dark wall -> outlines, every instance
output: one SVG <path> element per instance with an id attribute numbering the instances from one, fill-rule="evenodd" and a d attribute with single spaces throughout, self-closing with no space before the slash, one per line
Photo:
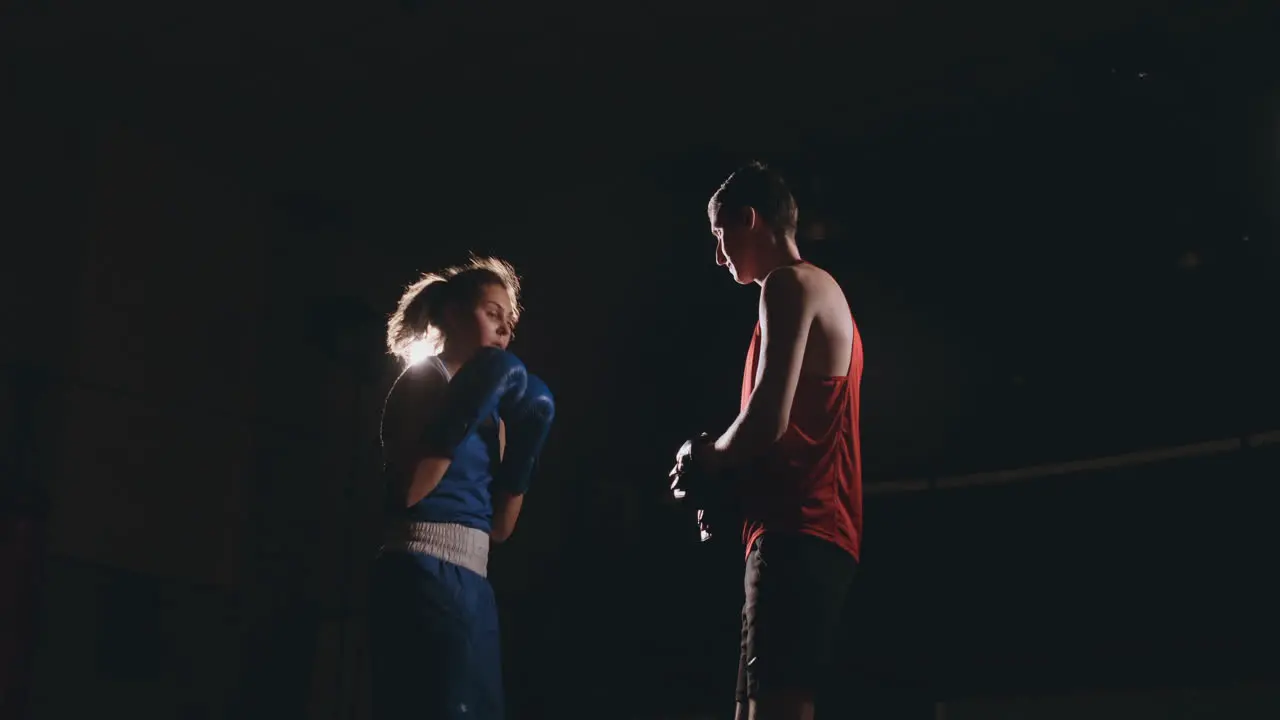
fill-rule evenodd
<path id="1" fill-rule="evenodd" d="M 380 323 L 403 284 L 472 250 L 508 256 L 525 274 L 528 309 L 514 349 L 557 391 L 560 416 L 517 539 L 494 554 L 515 707 L 543 711 L 722 706 L 733 674 L 739 585 L 736 547 L 692 547 L 687 520 L 657 505 L 671 453 L 685 435 L 730 421 L 757 298 L 716 269 L 702 211 L 707 196 L 735 162 L 763 156 L 790 174 L 803 210 L 802 248 L 843 282 L 866 340 L 865 429 L 867 481 L 1003 468 L 1275 428 L 1275 350 L 1266 331 L 1276 299 L 1275 110 L 1266 14 L 1239 2 L 1194 17 L 1154 5 L 1080 4 L 1035 18 L 992 3 L 960 11 L 897 9 L 761 24 L 751 17 L 610 25 L 605 34 L 567 20 L 452 22 L 386 4 L 360 10 L 334 4 L 246 21 L 239 10 L 16 8 L 6 49 L 5 166 L 14 177 L 1 313 L 15 340 L 0 346 L 10 404 L 31 367 L 51 379 L 39 416 L 5 415 L 8 431 L 48 455 L 21 478 L 50 497 L 50 574 L 35 716 L 52 717 L 107 696 L 151 716 L 342 716 L 362 704 L 361 577 L 376 523 L 376 412 L 393 370 L 379 347 Z M 1264 536 L 1258 488 L 1275 468 L 1247 457 L 1008 488 L 871 500 L 867 559 L 847 668 L 866 701 L 926 708 L 936 697 L 1104 685 L 1213 681 L 1275 670 L 1243 663 L 1265 593 L 1248 579 Z M 103 630 L 114 623 L 152 638 L 134 647 Z M 156 624 L 124 609 L 168 607 Z"/>

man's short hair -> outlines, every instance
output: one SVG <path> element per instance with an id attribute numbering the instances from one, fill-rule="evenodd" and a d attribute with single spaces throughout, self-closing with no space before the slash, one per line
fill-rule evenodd
<path id="1" fill-rule="evenodd" d="M 747 207 L 753 208 L 777 235 L 788 238 L 794 238 L 798 221 L 798 207 L 785 181 L 780 174 L 759 162 L 752 162 L 733 172 L 713 195 L 708 204 L 708 213 L 724 222 L 727 218 L 725 211 L 736 213 Z"/>

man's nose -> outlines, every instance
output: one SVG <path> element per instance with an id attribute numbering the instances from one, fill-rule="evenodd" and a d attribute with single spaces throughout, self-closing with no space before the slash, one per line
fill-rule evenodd
<path id="1" fill-rule="evenodd" d="M 725 266 L 729 263 L 727 257 L 723 251 L 721 243 L 716 245 L 716 261 L 718 266 Z"/>

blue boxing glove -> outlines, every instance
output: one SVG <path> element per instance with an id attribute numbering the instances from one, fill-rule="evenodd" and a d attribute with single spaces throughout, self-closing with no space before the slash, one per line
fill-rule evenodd
<path id="1" fill-rule="evenodd" d="M 528 490 L 537 462 L 550 430 L 555 414 L 555 403 L 551 391 L 538 376 L 526 373 L 526 388 L 521 399 L 509 408 L 500 408 L 499 413 L 506 427 L 506 444 L 502 462 L 494 478 L 493 488 L 513 495 L 522 495 Z"/>
<path id="2" fill-rule="evenodd" d="M 526 394 L 529 376 L 523 363 L 514 354 L 495 348 L 483 348 L 464 364 L 449 383 L 444 410 L 424 438 L 427 454 L 436 457 L 452 457 L 457 448 L 474 433 L 479 425 L 496 411 L 503 417 L 516 414 Z"/>

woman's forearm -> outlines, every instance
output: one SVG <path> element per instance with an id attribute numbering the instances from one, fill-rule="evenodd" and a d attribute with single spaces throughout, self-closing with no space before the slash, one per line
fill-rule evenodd
<path id="1" fill-rule="evenodd" d="M 494 493 L 493 502 L 493 517 L 490 537 L 493 542 L 500 543 L 508 539 L 513 533 L 522 508 L 524 495 L 511 495 L 500 490 Z"/>
<path id="2" fill-rule="evenodd" d="M 508 539 L 513 532 L 522 506 L 523 496 L 512 496 L 500 491 L 495 490 L 492 497 L 493 517 L 490 537 L 493 542 L 500 543 Z M 498 428 L 499 460 L 505 459 L 506 439 L 506 424 L 500 419 Z"/>

